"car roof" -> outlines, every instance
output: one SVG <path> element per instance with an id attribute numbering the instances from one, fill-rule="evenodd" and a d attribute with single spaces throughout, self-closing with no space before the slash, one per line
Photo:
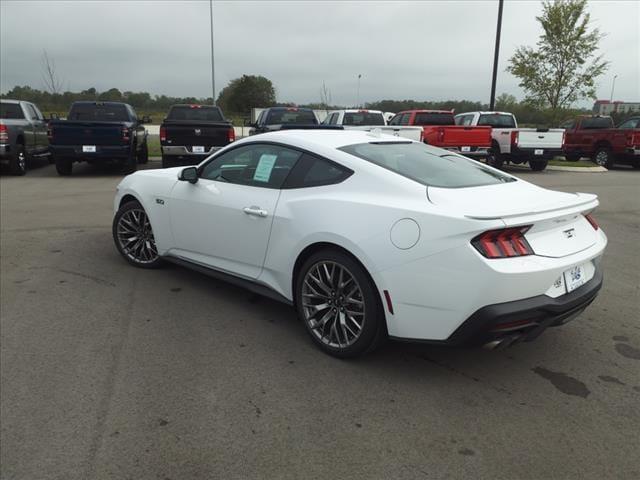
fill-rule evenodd
<path id="1" fill-rule="evenodd" d="M 513 113 L 509 112 L 497 111 L 471 111 L 469 112 L 464 112 L 457 114 L 456 115 L 456 116 L 461 115 L 477 114 L 484 115 L 496 114 L 501 115 L 509 115 L 513 116 Z"/>
<path id="2" fill-rule="evenodd" d="M 395 136 L 357 130 L 303 129 L 298 130 L 292 129 L 264 133 L 257 136 L 245 137 L 252 142 L 266 141 L 281 142 L 289 142 L 301 146 L 304 144 L 313 144 L 336 149 L 348 145 L 373 142 L 382 143 L 388 142 L 393 143 L 404 142 L 409 143 L 413 142 L 408 139 L 401 139 Z M 239 141 L 244 143 L 245 139 Z"/>
<path id="3" fill-rule="evenodd" d="M 268 110 L 282 110 L 303 111 L 309 111 L 313 112 L 313 109 L 306 107 L 295 107 L 291 106 L 291 107 L 282 106 L 279 106 L 275 107 L 269 107 L 265 109 Z"/>
<path id="4" fill-rule="evenodd" d="M 82 101 L 76 101 L 72 104 L 89 105 L 128 105 L 124 102 L 104 101 L 96 100 L 90 101 L 84 100 L 80 100 Z"/>
<path id="5" fill-rule="evenodd" d="M 414 109 L 410 110 L 407 110 L 399 112 L 396 114 L 413 113 L 441 113 L 452 114 L 454 113 L 450 110 L 446 110 L 428 109 Z"/>
<path id="6" fill-rule="evenodd" d="M 18 104 L 22 101 L 19 100 L 9 99 L 0 99 L 0 103 L 14 104 Z"/>

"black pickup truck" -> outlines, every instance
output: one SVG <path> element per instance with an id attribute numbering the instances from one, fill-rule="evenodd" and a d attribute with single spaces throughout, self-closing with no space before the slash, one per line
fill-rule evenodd
<path id="1" fill-rule="evenodd" d="M 211 154 L 235 140 L 235 132 L 231 123 L 226 120 L 220 108 L 206 105 L 174 105 L 170 109 L 160 128 L 160 140 L 162 152 L 162 164 L 163 168 L 179 165 L 192 165 L 197 164 Z"/>
<path id="2" fill-rule="evenodd" d="M 74 162 L 86 161 L 91 164 L 118 163 L 129 173 L 135 171 L 138 163 L 147 163 L 148 159 L 147 133 L 142 123 L 151 122 L 147 116 L 139 120 L 135 111 L 130 105 L 119 102 L 80 101 L 72 103 L 67 120 L 52 120 L 49 124 L 49 143 L 59 175 L 71 175 Z"/>
<path id="3" fill-rule="evenodd" d="M 256 134 L 287 129 L 315 129 L 320 124 L 313 110 L 309 108 L 287 107 L 271 107 L 262 111 L 254 123 L 249 123 L 246 125 L 251 127 L 248 135 L 254 135 Z M 327 126 L 322 129 L 342 129 L 342 127 L 333 126 Z"/>

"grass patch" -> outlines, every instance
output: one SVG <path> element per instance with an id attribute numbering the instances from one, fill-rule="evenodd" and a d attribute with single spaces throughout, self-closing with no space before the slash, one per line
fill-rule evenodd
<path id="1" fill-rule="evenodd" d="M 585 159 L 574 162 L 567 161 L 559 158 L 554 159 L 549 161 L 548 165 L 556 166 L 569 167 L 581 167 L 585 168 L 590 167 L 596 167 L 597 165 L 591 161 Z"/>
<path id="2" fill-rule="evenodd" d="M 148 135 L 147 139 L 148 151 L 150 157 L 157 157 L 161 156 L 160 140 L 158 135 Z"/>

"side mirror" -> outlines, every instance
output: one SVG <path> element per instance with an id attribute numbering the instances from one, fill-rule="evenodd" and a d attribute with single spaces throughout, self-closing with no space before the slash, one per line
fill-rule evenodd
<path id="1" fill-rule="evenodd" d="M 181 170 L 178 176 L 178 180 L 182 181 L 186 181 L 194 185 L 198 180 L 198 174 L 197 167 L 191 166 L 192 167 L 187 167 Z"/>

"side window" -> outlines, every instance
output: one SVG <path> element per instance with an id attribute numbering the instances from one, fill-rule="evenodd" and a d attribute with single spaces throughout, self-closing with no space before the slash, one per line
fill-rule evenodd
<path id="1" fill-rule="evenodd" d="M 395 114 L 388 123 L 388 125 L 398 125 L 401 115 L 399 114 Z"/>
<path id="2" fill-rule="evenodd" d="M 263 119 L 266 111 L 263 110 L 259 115 L 255 123 L 259 125 L 263 123 Z"/>
<path id="3" fill-rule="evenodd" d="M 28 104 L 25 104 L 28 116 L 32 119 L 36 120 L 39 119 L 39 118 L 32 104 L 26 103 Z"/>
<path id="4" fill-rule="evenodd" d="M 339 114 L 340 113 L 333 113 L 331 116 L 329 124 L 332 125 L 336 125 L 338 120 Z"/>
<path id="5" fill-rule="evenodd" d="M 40 110 L 39 110 L 37 106 L 32 104 L 32 106 L 35 112 L 38 119 L 40 120 L 44 120 L 44 117 Z"/>
<path id="6" fill-rule="evenodd" d="M 280 188 L 302 154 L 301 152 L 284 147 L 266 144 L 250 144 L 232 150 L 214 158 L 201 169 L 200 177 L 205 179 L 250 186 L 276 189 Z"/>
<path id="7" fill-rule="evenodd" d="M 406 113 L 402 115 L 399 121 L 399 125 L 409 125 L 409 122 L 411 114 L 410 113 Z"/>
<path id="8" fill-rule="evenodd" d="M 129 106 L 128 107 L 129 111 L 132 116 L 132 118 L 134 121 L 137 120 L 137 114 L 133 107 Z"/>
<path id="9" fill-rule="evenodd" d="M 310 154 L 304 153 L 287 179 L 283 187 L 288 189 L 297 188 L 313 187 L 336 184 L 341 182 L 350 176 L 353 172 L 349 169 L 330 161 Z"/>
<path id="10" fill-rule="evenodd" d="M 631 119 L 621 124 L 618 128 L 623 129 L 633 129 L 638 128 L 640 123 L 640 119 Z"/>
<path id="11" fill-rule="evenodd" d="M 567 129 L 571 129 L 575 128 L 575 120 L 572 119 L 572 120 L 565 121 L 565 122 L 561 124 L 561 128 Z"/>

